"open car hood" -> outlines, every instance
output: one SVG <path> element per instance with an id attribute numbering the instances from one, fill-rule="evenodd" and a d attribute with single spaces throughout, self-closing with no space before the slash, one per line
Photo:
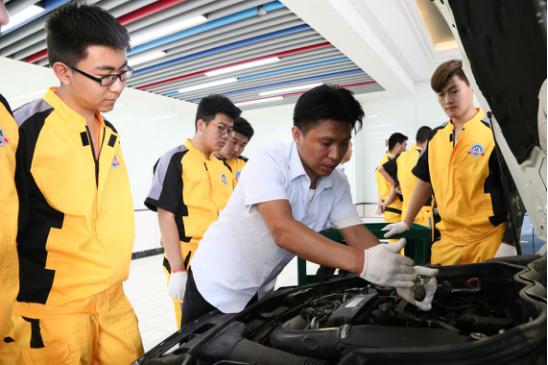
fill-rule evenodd
<path id="1" fill-rule="evenodd" d="M 483 109 L 490 118 L 496 142 L 507 166 L 513 182 L 509 180 L 509 189 L 516 189 L 535 227 L 536 233 L 546 242 L 546 218 L 547 200 L 546 177 L 546 151 L 540 148 L 539 138 L 546 138 L 546 126 L 540 136 L 538 125 L 539 92 L 546 77 L 546 2 L 539 0 L 433 0 L 448 24 L 461 50 L 465 72 Z M 510 200 L 515 212 L 520 205 L 516 195 Z M 546 101 L 545 89 L 540 97 Z"/>

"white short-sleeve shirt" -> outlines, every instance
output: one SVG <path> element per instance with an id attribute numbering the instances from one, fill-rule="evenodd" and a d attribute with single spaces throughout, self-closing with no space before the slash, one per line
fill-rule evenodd
<path id="1" fill-rule="evenodd" d="M 242 171 L 238 184 L 225 208 L 221 213 L 219 219 L 211 225 L 202 239 L 191 263 L 191 267 L 198 291 L 209 303 L 224 313 L 235 313 L 241 311 L 262 285 L 269 282 L 277 276 L 294 255 L 276 244 L 263 218 L 255 207 L 258 203 L 276 200 L 288 200 L 292 210 L 293 218 L 317 232 L 331 227 L 342 228 L 362 224 L 351 198 L 348 181 L 344 175 L 336 168 L 329 176 L 319 178 L 315 191 L 310 189 L 310 180 L 305 171 L 294 143 L 272 145 L 263 149 L 250 160 Z"/>

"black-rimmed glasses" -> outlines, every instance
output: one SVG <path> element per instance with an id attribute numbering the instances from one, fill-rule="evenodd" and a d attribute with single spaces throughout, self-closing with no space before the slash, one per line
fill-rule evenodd
<path id="1" fill-rule="evenodd" d="M 102 86 L 107 87 L 113 85 L 118 79 L 123 82 L 130 78 L 134 70 L 127 65 L 125 70 L 117 74 L 108 75 L 103 77 L 96 77 L 81 70 L 73 66 L 67 65 L 72 69 L 77 72 L 86 77 L 97 82 Z"/>

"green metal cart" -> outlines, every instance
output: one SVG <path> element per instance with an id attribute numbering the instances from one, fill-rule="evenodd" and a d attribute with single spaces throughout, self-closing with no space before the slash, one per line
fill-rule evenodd
<path id="1" fill-rule="evenodd" d="M 416 265 L 423 265 L 430 262 L 430 258 L 432 239 L 432 233 L 431 229 L 417 224 L 413 224 L 410 230 L 405 233 L 401 236 L 395 236 L 394 238 L 404 237 L 408 240 L 404 250 L 405 255 L 413 259 Z M 306 270 L 306 260 L 298 257 L 298 284 L 303 285 L 323 281 L 333 277 L 332 275 L 309 275 Z M 363 225 L 378 238 L 384 238 L 384 232 L 380 231 L 387 223 L 367 223 Z M 331 229 L 320 232 L 323 235 L 337 242 L 344 242 L 344 239 L 339 231 L 335 229 Z"/>

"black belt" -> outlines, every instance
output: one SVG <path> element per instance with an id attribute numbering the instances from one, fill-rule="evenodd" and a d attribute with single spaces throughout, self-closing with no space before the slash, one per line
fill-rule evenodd
<path id="1" fill-rule="evenodd" d="M 399 214 L 403 213 L 402 212 L 402 211 L 395 208 L 387 207 L 383 210 L 386 212 L 391 212 Z"/>

